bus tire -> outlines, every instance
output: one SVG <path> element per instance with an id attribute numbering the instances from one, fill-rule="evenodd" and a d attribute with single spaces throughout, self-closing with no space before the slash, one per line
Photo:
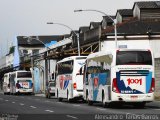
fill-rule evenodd
<path id="1" fill-rule="evenodd" d="M 69 98 L 69 93 L 67 88 L 67 98 L 68 102 L 72 102 L 71 101 Z"/>
<path id="2" fill-rule="evenodd" d="M 93 101 L 89 100 L 88 94 L 87 96 L 87 102 L 89 106 L 93 105 Z"/>
<path id="3" fill-rule="evenodd" d="M 88 90 L 86 90 L 86 102 L 88 99 Z"/>
<path id="4" fill-rule="evenodd" d="M 88 104 L 89 106 L 93 105 L 93 101 L 88 100 Z"/>
<path id="5" fill-rule="evenodd" d="M 51 94 L 49 92 L 48 94 L 48 98 L 50 99 L 51 98 Z"/>
<path id="6" fill-rule="evenodd" d="M 63 99 L 62 98 L 58 98 L 58 101 L 61 102 L 62 102 Z"/>
<path id="7" fill-rule="evenodd" d="M 57 89 L 57 98 L 59 102 L 62 102 L 63 99 L 59 97 L 59 93 Z"/>
<path id="8" fill-rule="evenodd" d="M 48 98 L 48 94 L 46 93 L 45 92 L 45 97 Z"/>
<path id="9" fill-rule="evenodd" d="M 135 103 L 132 105 L 136 108 L 144 108 L 146 103 L 147 102 L 136 102 L 138 103 Z"/>
<path id="10" fill-rule="evenodd" d="M 57 93 L 56 97 L 58 98 L 58 90 L 57 88 Z"/>
<path id="11" fill-rule="evenodd" d="M 107 103 L 105 101 L 105 95 L 103 90 L 102 92 L 102 105 L 105 109 L 107 107 Z"/>

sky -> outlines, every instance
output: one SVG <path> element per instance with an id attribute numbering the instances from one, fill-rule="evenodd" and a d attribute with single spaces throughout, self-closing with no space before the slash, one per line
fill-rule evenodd
<path id="1" fill-rule="evenodd" d="M 70 34 L 70 30 L 69 29 L 64 27 L 64 26 L 45 24 L 48 22 L 53 22 L 62 23 L 69 26 L 70 27 L 74 30 L 78 30 L 80 26 L 89 26 L 90 22 L 100 22 L 102 19 L 102 14 L 94 12 L 84 12 L 74 13 L 74 10 L 79 9 L 92 9 L 99 10 L 104 12 L 108 15 L 115 15 L 118 8 L 119 9 L 132 9 L 135 1 L 152 1 L 150 0 L 0 0 L 0 57 L 6 55 L 15 38 L 15 36 L 19 36 L 24 35 L 24 36 L 39 35 L 57 35 Z M 156 0 L 151 0 L 154 1 Z"/>

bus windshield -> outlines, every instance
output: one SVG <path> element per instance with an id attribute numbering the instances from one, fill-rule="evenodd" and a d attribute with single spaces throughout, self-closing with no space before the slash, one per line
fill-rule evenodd
<path id="1" fill-rule="evenodd" d="M 31 78 L 32 77 L 31 72 L 17 72 L 17 78 Z"/>
<path id="2" fill-rule="evenodd" d="M 151 52 L 149 51 L 119 51 L 117 52 L 116 65 L 126 65 L 128 64 L 133 65 L 137 64 L 144 65 L 152 65 L 152 59 Z"/>

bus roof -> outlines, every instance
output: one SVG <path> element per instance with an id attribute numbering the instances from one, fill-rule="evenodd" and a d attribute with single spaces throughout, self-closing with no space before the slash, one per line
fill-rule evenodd
<path id="1" fill-rule="evenodd" d="M 30 71 L 22 70 L 18 70 L 16 71 L 10 72 L 10 74 L 18 72 L 32 72 Z"/>
<path id="2" fill-rule="evenodd" d="M 6 73 L 3 75 L 9 75 L 11 73 L 9 72 L 10 73 Z"/>
<path id="3" fill-rule="evenodd" d="M 103 56 L 108 54 L 112 54 L 112 51 L 100 51 L 98 52 L 89 54 L 87 58 L 88 59 L 96 57 Z"/>
<path id="4" fill-rule="evenodd" d="M 82 58 L 86 59 L 88 57 L 86 56 L 69 56 L 71 57 L 67 57 L 57 62 L 58 63 L 67 61 L 71 60 L 75 60 L 77 58 Z"/>
<path id="5" fill-rule="evenodd" d="M 114 55 L 112 54 L 116 51 L 152 51 L 149 49 L 116 49 L 111 51 L 105 50 L 107 51 L 101 51 L 89 54 L 87 58 L 88 59 L 92 58 L 106 55 L 110 54 Z"/>

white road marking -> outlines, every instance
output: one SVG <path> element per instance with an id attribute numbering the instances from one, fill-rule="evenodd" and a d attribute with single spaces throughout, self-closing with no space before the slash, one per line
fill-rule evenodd
<path id="1" fill-rule="evenodd" d="M 39 100 L 41 99 L 34 99 L 38 101 Z"/>
<path id="2" fill-rule="evenodd" d="M 62 102 L 58 102 L 56 103 L 63 104 Z"/>
<path id="3" fill-rule="evenodd" d="M 66 115 L 67 117 L 75 119 L 79 119 L 77 117 L 69 115 Z"/>
<path id="4" fill-rule="evenodd" d="M 47 112 L 53 112 L 55 111 L 49 110 L 44 110 Z"/>
<path id="5" fill-rule="evenodd" d="M 29 107 L 33 108 L 37 108 L 38 107 L 32 106 Z"/>
<path id="6" fill-rule="evenodd" d="M 6 100 L 4 101 L 8 101 L 10 100 Z"/>
<path id="7" fill-rule="evenodd" d="M 14 104 L 16 102 L 13 101 L 12 103 Z"/>
<path id="8" fill-rule="evenodd" d="M 47 100 L 46 100 L 45 102 L 51 102 Z"/>
<path id="9" fill-rule="evenodd" d="M 155 110 L 160 110 L 160 109 L 152 109 Z"/>
<path id="10" fill-rule="evenodd" d="M 81 105 L 73 104 L 73 106 L 76 106 L 77 107 Z"/>
<path id="11" fill-rule="evenodd" d="M 21 103 L 19 104 L 22 106 L 25 104 Z"/>
<path id="12" fill-rule="evenodd" d="M 107 109 L 99 108 L 95 108 L 102 111 L 106 110 Z"/>

